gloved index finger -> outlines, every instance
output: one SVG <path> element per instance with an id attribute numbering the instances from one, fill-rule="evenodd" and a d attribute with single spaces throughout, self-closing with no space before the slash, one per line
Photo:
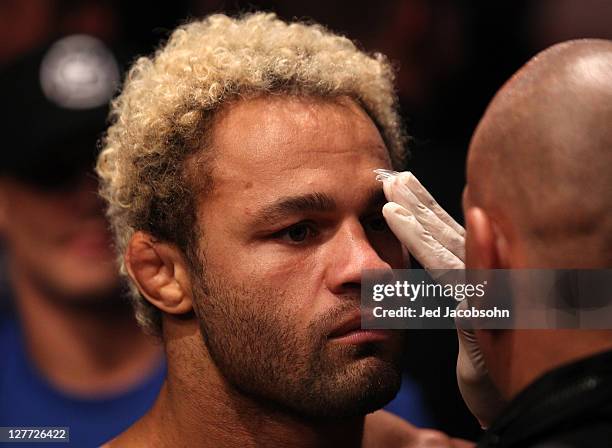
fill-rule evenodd
<path id="1" fill-rule="evenodd" d="M 397 202 L 393 192 L 392 185 L 397 176 L 402 173 L 396 171 L 384 169 L 374 169 L 373 171 L 376 175 L 375 179 L 383 184 L 383 190 L 386 198 L 388 202 Z"/>
<path id="2" fill-rule="evenodd" d="M 463 236 L 465 232 L 464 228 L 451 217 L 437 202 L 414 175 L 412 172 L 405 172 L 404 173 L 400 173 L 396 176 L 398 180 L 408 187 L 422 204 L 423 204 L 439 217 L 442 221 L 454 229 L 458 233 Z"/>
<path id="3" fill-rule="evenodd" d="M 423 225 L 415 215 L 400 205 L 394 202 L 388 202 L 382 209 L 383 215 L 389 226 L 393 232 L 402 243 L 426 270 L 435 269 L 460 269 L 464 267 L 463 260 L 447 247 L 427 229 Z"/>
<path id="4" fill-rule="evenodd" d="M 394 190 L 393 195 L 396 202 L 404 206 L 422 225 L 436 240 L 462 260 L 465 258 L 464 240 L 464 236 L 458 232 L 438 215 L 419 200 L 410 188 L 401 182 L 391 187 Z"/>

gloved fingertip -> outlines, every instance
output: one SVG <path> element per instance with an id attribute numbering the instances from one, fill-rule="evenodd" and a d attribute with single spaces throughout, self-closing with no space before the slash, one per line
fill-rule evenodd
<path id="1" fill-rule="evenodd" d="M 393 215 L 400 215 L 403 217 L 411 217 L 412 215 L 405 208 L 398 204 L 394 202 L 388 202 L 383 206 L 382 211 L 383 215 L 385 218 L 389 217 Z"/>
<path id="2" fill-rule="evenodd" d="M 416 176 L 411 172 L 406 172 L 410 175 L 404 179 L 404 181 L 408 186 L 416 191 L 420 191 L 424 190 L 424 188 Z"/>
<path id="3" fill-rule="evenodd" d="M 373 171 L 376 175 L 376 180 L 382 182 L 386 180 L 392 179 L 401 173 L 399 173 L 395 171 L 386 169 L 374 169 Z"/>
<path id="4" fill-rule="evenodd" d="M 401 185 L 402 184 L 405 185 L 409 180 L 410 176 L 410 172 L 402 172 L 395 176 L 399 181 Z"/>

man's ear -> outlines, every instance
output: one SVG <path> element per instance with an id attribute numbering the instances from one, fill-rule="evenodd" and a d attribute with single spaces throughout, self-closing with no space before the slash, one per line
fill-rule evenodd
<path id="1" fill-rule="evenodd" d="M 130 276 L 137 286 L 143 296 L 156 307 L 169 314 L 183 314 L 192 310 L 192 291 L 188 268 L 181 251 L 173 245 L 155 240 L 151 235 L 139 231 L 134 234 L 130 240 L 125 255 L 125 265 Z"/>
<path id="2" fill-rule="evenodd" d="M 465 215 L 466 229 L 466 267 L 472 269 L 499 269 L 508 268 L 509 250 L 506 237 L 501 230 L 491 219 L 484 210 L 478 207 L 473 206 L 467 208 Z"/>

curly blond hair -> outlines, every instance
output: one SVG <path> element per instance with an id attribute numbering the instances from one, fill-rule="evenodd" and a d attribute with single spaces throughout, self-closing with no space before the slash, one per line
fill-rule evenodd
<path id="1" fill-rule="evenodd" d="M 111 124 L 102 142 L 103 147 L 97 163 L 97 172 L 101 180 L 101 194 L 108 203 L 108 214 L 115 236 L 121 270 L 126 275 L 123 254 L 133 233 L 141 229 L 162 240 L 173 243 L 187 253 L 197 231 L 195 217 L 196 193 L 201 193 L 210 180 L 200 173 L 197 182 L 190 178 L 187 161 L 194 154 L 203 159 L 207 150 L 207 139 L 215 114 L 228 102 L 255 95 L 278 94 L 313 96 L 331 99 L 346 95 L 358 102 L 375 122 L 386 144 L 393 164 L 398 167 L 402 164 L 405 139 L 397 109 L 397 99 L 393 86 L 394 72 L 382 54 L 368 54 L 358 49 L 350 39 L 334 34 L 317 24 L 287 23 L 270 13 L 254 13 L 235 18 L 218 14 L 181 26 L 173 32 L 167 43 L 152 56 L 139 58 L 128 73 L 122 92 L 112 103 Z M 143 298 L 132 283 L 131 293 L 137 320 L 148 333 L 160 335 L 161 312 Z"/>

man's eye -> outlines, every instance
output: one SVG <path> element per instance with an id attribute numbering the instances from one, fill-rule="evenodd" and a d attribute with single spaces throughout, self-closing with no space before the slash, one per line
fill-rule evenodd
<path id="1" fill-rule="evenodd" d="M 389 231 L 389 228 L 386 221 L 382 215 L 377 216 L 373 217 L 367 221 L 366 226 L 368 229 L 377 232 Z"/>
<path id="2" fill-rule="evenodd" d="M 305 223 L 299 223 L 294 225 L 275 234 L 275 237 L 287 242 L 292 243 L 302 243 L 310 237 L 316 236 L 316 232 L 311 224 Z"/>

